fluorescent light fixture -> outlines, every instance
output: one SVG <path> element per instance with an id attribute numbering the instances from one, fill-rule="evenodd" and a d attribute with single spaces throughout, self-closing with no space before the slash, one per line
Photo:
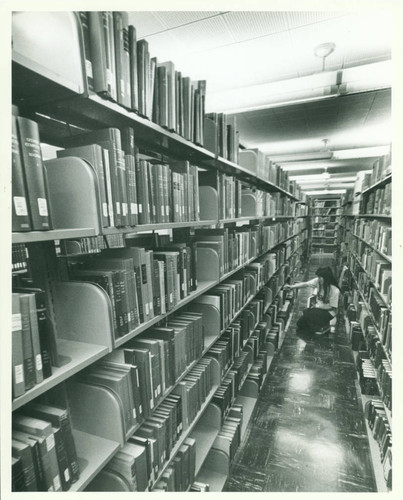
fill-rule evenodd
<path id="1" fill-rule="evenodd" d="M 273 162 L 281 164 L 289 162 L 301 161 L 324 160 L 332 159 L 333 155 L 334 154 L 330 151 L 320 152 L 302 153 L 279 155 L 268 156 Z"/>
<path id="2" fill-rule="evenodd" d="M 346 191 L 346 189 L 342 189 L 338 190 L 318 190 L 304 191 L 305 194 L 310 195 L 315 195 L 334 194 L 344 194 Z"/>
<path id="3" fill-rule="evenodd" d="M 360 148 L 344 150 L 334 151 L 333 155 L 333 159 L 339 160 L 346 159 L 365 158 L 372 157 L 376 157 L 386 155 L 390 152 L 390 145 L 385 146 L 372 147 L 364 148 Z"/>
<path id="4" fill-rule="evenodd" d="M 290 180 L 294 180 L 298 183 L 307 182 L 316 182 L 314 181 L 320 182 L 324 180 L 325 180 L 321 173 L 320 175 L 318 175 L 294 176 L 289 178 Z M 349 182 L 354 181 L 356 180 L 356 176 L 351 176 L 347 177 L 331 177 L 326 180 L 326 182 Z"/>
<path id="5" fill-rule="evenodd" d="M 329 167 L 329 165 L 318 162 L 317 164 L 307 164 L 299 163 L 287 165 L 281 165 L 282 169 L 285 171 L 296 171 L 317 170 L 322 170 L 327 167 Z"/>
<path id="6" fill-rule="evenodd" d="M 239 113 L 268 108 L 337 97 L 345 94 L 375 90 L 383 88 L 390 88 L 392 83 L 392 61 L 388 60 L 336 71 L 324 71 L 306 76 L 297 78 L 255 85 L 244 86 L 234 89 L 221 89 L 215 92 L 207 89 L 206 112 L 214 112 Z M 340 84 L 340 72 L 342 72 L 342 83 Z"/>

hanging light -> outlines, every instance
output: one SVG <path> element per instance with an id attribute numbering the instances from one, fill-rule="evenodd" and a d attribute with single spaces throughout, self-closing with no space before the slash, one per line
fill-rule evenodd
<path id="1" fill-rule="evenodd" d="M 332 42 L 327 42 L 319 45 L 314 48 L 314 53 L 316 57 L 322 58 L 322 71 L 326 70 L 325 69 L 325 59 L 332 53 L 333 53 L 336 47 L 336 44 Z"/>

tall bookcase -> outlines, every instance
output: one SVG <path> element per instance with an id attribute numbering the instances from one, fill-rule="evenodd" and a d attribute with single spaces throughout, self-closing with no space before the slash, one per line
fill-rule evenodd
<path id="1" fill-rule="evenodd" d="M 378 491 L 389 491 L 392 486 L 391 470 L 392 460 L 392 289 L 391 210 L 391 157 L 387 155 L 376 160 L 371 173 L 366 174 L 362 188 L 356 192 L 355 203 L 359 208 L 359 213 L 353 213 L 352 203 L 347 201 L 344 205 L 342 224 L 344 246 L 342 250 L 342 260 L 345 278 L 342 284 L 345 288 L 346 330 L 351 341 L 358 374 L 357 391 L 365 412 L 367 430 Z"/>
<path id="2" fill-rule="evenodd" d="M 311 209 L 311 253 L 334 254 L 337 252 L 339 244 L 339 230 L 341 211 L 341 199 L 332 197 L 313 197 Z"/>
<path id="3" fill-rule="evenodd" d="M 80 479 L 71 486 L 70 491 L 82 491 L 95 484 L 102 470 L 138 427 L 124 429 L 121 424 L 121 410 L 117 401 L 100 388 L 88 392 L 85 405 L 77 394 L 85 388 L 79 385 L 75 376 L 101 359 L 112 359 L 116 350 L 154 325 L 158 325 L 202 296 L 271 252 L 280 251 L 281 258 L 267 276 L 251 286 L 250 293 L 226 326 L 233 324 L 263 290 L 272 287 L 264 302 L 263 319 L 285 293 L 282 288 L 286 280 L 299 273 L 307 234 L 304 216 L 299 216 L 297 211 L 260 216 L 248 206 L 248 216 L 228 219 L 219 216 L 217 211 L 206 209 L 211 217 L 195 222 L 175 222 L 111 228 L 101 228 L 99 208 L 96 203 L 96 185 L 93 178 L 85 173 L 73 181 L 66 176 L 65 189 L 77 188 L 81 201 L 67 210 L 53 195 L 53 204 L 71 225 L 52 230 L 12 233 L 13 246 L 24 245 L 29 258 L 29 265 L 34 284 L 46 291 L 46 306 L 58 353 L 54 362 L 52 375 L 12 401 L 12 411 L 16 412 L 54 388 L 61 394 L 70 411 L 80 470 Z M 132 127 L 139 147 L 145 154 L 156 153 L 160 161 L 188 160 L 202 169 L 229 174 L 254 189 L 279 194 L 292 206 L 297 200 L 295 195 L 240 166 L 207 150 L 113 102 L 88 91 L 85 71 L 83 38 L 78 18 L 65 14 L 34 13 L 35 22 L 42 26 L 45 35 L 42 40 L 32 39 L 27 52 L 25 42 L 32 20 L 29 14 L 22 14 L 15 26 L 13 61 L 13 103 L 19 106 L 20 113 L 38 122 L 42 141 L 60 147 L 73 131 L 93 130 L 105 127 Z M 66 281 L 66 257 L 59 257 L 60 244 L 64 241 L 100 238 L 108 243 L 117 238 L 121 243 L 141 232 L 185 233 L 192 235 L 196 227 L 220 228 L 241 226 L 248 223 L 263 228 L 279 228 L 276 239 L 249 256 L 241 265 L 225 273 L 219 273 L 218 257 L 198 256 L 198 286 L 170 310 L 139 325 L 120 338 L 115 337 L 110 298 L 99 287 L 90 283 Z M 210 483 L 212 490 L 220 491 L 229 471 L 230 455 L 216 441 L 223 419 L 220 408 L 211 401 L 230 367 L 223 374 L 218 362 L 213 360 L 211 388 L 195 417 L 182 433 L 170 455 L 148 488 L 153 489 L 187 437 L 194 437 L 196 444 L 195 478 Z M 244 409 L 242 437 L 262 383 L 248 375 L 252 367 L 253 353 L 246 343 L 243 350 L 248 366 L 235 403 L 242 404 Z M 285 324 L 276 343 L 265 342 L 264 358 L 265 378 L 274 352 L 280 346 L 286 331 Z M 201 360 L 225 331 L 219 327 L 206 329 Z M 67 45 L 74 55 L 66 70 L 60 69 L 60 49 Z M 54 20 L 61 29 L 57 37 L 46 28 Z M 181 375 L 176 384 L 189 374 L 196 364 L 196 359 Z M 203 315 L 203 320 L 210 328 L 212 319 Z M 212 200 L 220 206 L 217 192 Z"/>

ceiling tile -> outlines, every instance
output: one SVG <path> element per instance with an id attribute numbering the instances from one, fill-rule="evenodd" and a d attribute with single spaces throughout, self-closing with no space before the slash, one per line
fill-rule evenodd
<path id="1" fill-rule="evenodd" d="M 165 24 L 155 17 L 154 13 L 149 11 L 134 11 L 128 12 L 129 18 L 129 24 L 135 26 L 137 34 L 138 39 L 150 36 L 150 35 L 161 32 L 166 30 Z"/>
<path id="2" fill-rule="evenodd" d="M 204 19 L 220 15 L 222 13 L 219 11 L 156 11 L 152 14 L 168 29 L 173 29 L 178 27 L 184 25 L 197 22 Z"/>
<path id="3" fill-rule="evenodd" d="M 238 11 L 227 13 L 223 16 L 236 41 L 242 41 L 276 33 L 288 30 L 288 26 L 286 13 L 282 12 L 266 11 Z"/>
<path id="4" fill-rule="evenodd" d="M 342 17 L 344 15 L 339 12 L 323 11 L 316 12 L 310 11 L 293 11 L 289 12 L 286 12 L 287 21 L 290 29 L 321 22 L 329 19 Z"/>
<path id="5" fill-rule="evenodd" d="M 233 43 L 234 39 L 221 16 L 207 19 L 194 23 L 178 27 L 172 31 L 172 35 L 183 45 L 183 51 L 187 53 L 198 52 L 202 52 Z"/>

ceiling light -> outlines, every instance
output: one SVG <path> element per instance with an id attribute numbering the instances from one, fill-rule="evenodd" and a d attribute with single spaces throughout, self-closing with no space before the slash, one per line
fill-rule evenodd
<path id="1" fill-rule="evenodd" d="M 318 151 L 320 152 L 305 153 L 301 153 L 278 155 L 273 156 L 269 155 L 270 160 L 274 162 L 279 164 L 297 161 L 303 161 L 320 160 L 331 159 L 334 154 L 330 151 Z"/>
<path id="2" fill-rule="evenodd" d="M 376 157 L 385 155 L 389 154 L 390 150 L 390 144 L 385 146 L 372 147 L 362 148 L 358 148 L 334 151 L 333 156 L 334 159 L 350 159 L 361 158 Z"/>
<path id="3" fill-rule="evenodd" d="M 332 53 L 333 53 L 336 47 L 335 43 L 331 42 L 326 42 L 315 47 L 314 49 L 314 53 L 316 57 L 322 58 L 322 70 L 326 69 L 325 68 L 325 59 Z"/>
<path id="4" fill-rule="evenodd" d="M 329 190 L 325 189 L 327 190 L 319 190 L 303 191 L 308 195 L 315 195 L 334 194 L 344 194 L 346 191 L 346 189 L 334 190 Z"/>

